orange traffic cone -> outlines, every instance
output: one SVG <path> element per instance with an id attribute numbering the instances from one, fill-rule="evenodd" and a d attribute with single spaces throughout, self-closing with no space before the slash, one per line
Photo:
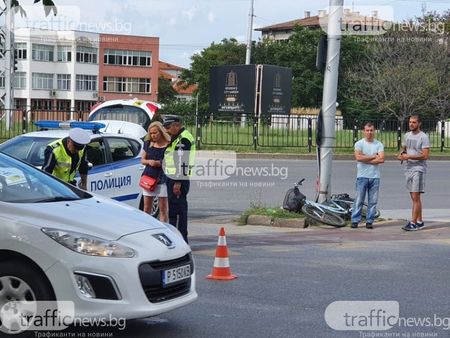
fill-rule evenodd
<path id="1" fill-rule="evenodd" d="M 222 227 L 219 233 L 218 244 L 216 249 L 216 253 L 212 273 L 206 276 L 207 279 L 218 280 L 231 280 L 237 278 L 237 276 L 232 274 L 229 262 L 228 253 L 224 228 Z"/>

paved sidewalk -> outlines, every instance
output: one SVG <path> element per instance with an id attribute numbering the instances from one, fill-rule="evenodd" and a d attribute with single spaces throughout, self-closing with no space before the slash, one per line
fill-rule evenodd
<path id="1" fill-rule="evenodd" d="M 423 209 L 423 217 L 425 222 L 439 222 L 450 223 L 450 209 Z M 402 209 L 398 210 L 381 210 L 381 216 L 385 219 L 409 220 L 411 216 L 411 209 Z"/>
<path id="2" fill-rule="evenodd" d="M 313 238 L 323 239 L 325 236 L 329 239 L 338 241 L 369 240 L 431 240 L 433 239 L 447 241 L 450 245 L 450 212 L 443 209 L 428 209 L 424 211 L 426 227 L 418 231 L 408 232 L 401 229 L 410 213 L 410 210 L 384 210 L 381 212 L 382 220 L 375 222 L 373 230 L 366 229 L 364 223 L 360 224 L 359 229 L 351 229 L 349 225 L 342 228 L 334 228 L 329 226 L 317 225 L 306 228 L 287 228 L 270 226 L 254 225 L 238 225 L 238 216 L 233 215 L 212 217 L 197 219 L 191 219 L 189 225 L 189 236 L 192 240 L 191 243 L 210 241 L 216 241 L 220 228 L 224 227 L 227 236 L 233 237 L 240 236 L 249 237 L 256 236 L 268 236 L 277 234 L 297 237 L 300 235 L 310 239 Z"/>

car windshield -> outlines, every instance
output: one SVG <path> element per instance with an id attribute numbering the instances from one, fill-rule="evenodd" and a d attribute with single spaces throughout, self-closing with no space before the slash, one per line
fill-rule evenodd
<path id="1" fill-rule="evenodd" d="M 0 151 L 9 154 L 9 155 L 29 163 L 35 166 L 42 166 L 44 162 L 44 155 L 45 149 L 50 142 L 56 140 L 56 138 L 30 137 L 31 136 L 20 136 L 12 139 L 0 145 Z"/>
<path id="2" fill-rule="evenodd" d="M 37 203 L 61 201 L 77 200 L 83 198 L 91 197 L 91 195 L 76 188 L 65 184 L 37 169 L 0 152 L 0 201 L 12 203 Z"/>
<path id="3" fill-rule="evenodd" d="M 135 123 L 141 125 L 146 131 L 150 123 L 150 119 L 144 110 L 138 107 L 124 105 L 118 104 L 120 105 L 113 105 L 101 108 L 94 113 L 89 117 L 89 121 L 106 120 L 114 120 L 125 121 Z"/>

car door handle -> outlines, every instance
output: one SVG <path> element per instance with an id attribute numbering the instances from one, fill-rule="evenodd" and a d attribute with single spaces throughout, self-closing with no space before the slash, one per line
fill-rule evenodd
<path id="1" fill-rule="evenodd" d="M 139 167 L 140 172 L 141 171 L 145 169 L 145 165 L 143 165 Z"/>
<path id="2" fill-rule="evenodd" d="M 112 172 L 108 172 L 107 174 L 106 172 L 104 176 L 106 177 L 110 177 L 114 174 Z"/>

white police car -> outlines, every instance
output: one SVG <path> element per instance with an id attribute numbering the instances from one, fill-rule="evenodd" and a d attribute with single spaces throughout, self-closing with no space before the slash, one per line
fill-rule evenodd
<path id="1" fill-rule="evenodd" d="M 135 123 L 141 125 L 146 131 L 160 106 L 160 104 L 150 101 L 140 100 L 136 98 L 128 100 L 112 100 L 99 103 L 93 106 L 88 117 L 88 121 L 111 120 L 125 121 Z"/>
<path id="2" fill-rule="evenodd" d="M 18 333 L 29 325 L 34 314 L 27 312 L 27 305 L 37 303 L 40 311 L 41 301 L 63 301 L 74 307 L 74 318 L 101 318 L 106 322 L 112 318 L 142 318 L 159 314 L 188 304 L 196 299 L 194 264 L 189 246 L 184 241 L 180 233 L 173 226 L 163 223 L 136 209 L 110 199 L 81 190 L 0 151 L 0 332 Z M 58 308 L 58 315 L 64 315 L 71 310 Z M 54 312 L 44 312 L 45 316 Z"/>
<path id="3" fill-rule="evenodd" d="M 0 150 L 8 154 L 38 167 L 43 165 L 45 148 L 52 141 L 68 136 L 70 128 L 79 127 L 88 130 L 92 141 L 86 147 L 86 158 L 92 166 L 88 173 L 88 179 L 87 190 L 124 202 L 134 207 L 142 209 L 142 192 L 139 186 L 139 180 L 144 167 L 140 162 L 142 145 L 143 145 L 141 138 L 147 133 L 141 126 L 132 123 L 117 121 L 101 121 L 101 123 L 77 122 L 39 121 L 36 125 L 41 128 L 58 128 L 27 133 L 16 137 L 0 144 Z M 152 215 L 156 216 L 158 212 L 158 204 L 157 199 L 154 204 Z"/>

